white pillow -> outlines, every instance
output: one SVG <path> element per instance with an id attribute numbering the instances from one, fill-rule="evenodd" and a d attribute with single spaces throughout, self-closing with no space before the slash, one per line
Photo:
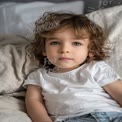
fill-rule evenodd
<path id="1" fill-rule="evenodd" d="M 1 10 L 1 11 L 4 10 L 3 13 L 0 13 L 1 14 L 5 14 L 3 16 L 4 19 L 2 23 L 0 21 L 0 24 L 2 28 L 0 29 L 2 33 L 11 34 L 9 33 L 20 35 L 25 37 L 29 37 L 33 35 L 34 24 L 37 19 L 45 12 L 58 11 L 72 12 L 78 14 L 82 14 L 84 9 L 84 2 L 82 1 L 75 1 L 73 2 L 58 3 L 46 2 L 41 2 L 23 3 L 24 4 L 16 3 L 15 5 L 15 3 L 3 6 Z M 4 30 L 5 32 L 2 31 Z"/>
<path id="2" fill-rule="evenodd" d="M 56 4 L 49 3 L 49 5 L 43 6 L 42 7 L 42 2 L 38 2 L 31 3 L 25 4 L 26 8 L 23 5 L 20 7 L 24 7 L 24 8 L 19 11 L 18 12 L 18 8 L 16 6 L 17 15 L 18 15 L 20 19 L 19 26 L 20 24 L 22 28 L 24 27 L 27 33 L 28 32 L 31 34 L 27 34 L 25 35 L 29 35 L 33 34 L 33 30 L 35 25 L 34 25 L 36 20 L 46 12 L 57 11 L 63 11 L 67 12 L 65 11 L 72 12 L 78 14 L 82 14 L 83 12 L 84 7 L 83 9 L 83 7 L 84 5 L 82 1 L 73 1 L 75 2 L 59 3 L 54 3 Z M 20 32 L 23 32 L 22 35 L 25 33 L 22 31 Z M 40 3 L 40 7 L 39 4 Z M 33 7 L 30 7 L 31 6 Z"/>
<path id="3" fill-rule="evenodd" d="M 27 3 L 19 5 L 16 6 L 16 14 L 19 15 L 24 22 L 31 23 L 35 22 L 39 17 L 43 15 L 44 12 L 57 11 L 68 11 L 78 14 L 82 14 L 83 12 L 83 1 L 75 1 L 73 2 L 58 3 L 42 2 L 37 2 Z M 46 3 L 48 4 L 45 4 Z"/>
<path id="4" fill-rule="evenodd" d="M 113 7 L 106 9 L 96 11 L 92 13 L 86 15 L 90 18 L 90 19 L 98 24 L 103 27 L 104 30 L 107 35 L 107 40 L 110 44 L 111 48 L 112 48 L 110 58 L 107 62 L 113 67 L 118 74 L 122 77 L 122 5 L 114 7 Z"/>
<path id="5" fill-rule="evenodd" d="M 11 93 L 20 90 L 22 90 L 22 88 L 21 86 L 23 82 L 29 73 L 34 70 L 39 66 L 38 63 L 38 62 L 33 56 L 29 55 L 27 51 L 28 51 L 28 44 L 30 43 L 29 40 L 26 39 L 18 36 L 12 36 L 2 35 L 4 36 L 0 36 L 0 94 Z"/>

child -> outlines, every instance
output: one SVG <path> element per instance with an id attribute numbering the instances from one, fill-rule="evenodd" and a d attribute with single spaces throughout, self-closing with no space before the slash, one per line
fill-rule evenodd
<path id="1" fill-rule="evenodd" d="M 83 15 L 77 15 L 70 13 L 51 13 L 45 13 L 41 18 L 36 21 L 35 37 L 35 41 L 31 45 L 32 52 L 35 56 L 40 62 L 40 68 L 35 71 L 31 73 L 25 81 L 24 85 L 27 89 L 26 96 L 26 105 L 27 111 L 33 122 L 122 122 L 122 83 L 120 78 L 107 63 L 103 61 L 108 57 L 109 48 L 106 47 L 106 43 L 104 34 L 102 29 L 96 24 Z"/>

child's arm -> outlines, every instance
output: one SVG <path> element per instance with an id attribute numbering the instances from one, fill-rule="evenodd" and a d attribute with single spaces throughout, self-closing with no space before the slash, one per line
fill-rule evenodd
<path id="1" fill-rule="evenodd" d="M 111 83 L 104 86 L 103 87 L 106 91 L 107 92 L 111 95 L 113 99 L 115 99 L 122 107 L 122 81 L 118 80 L 116 81 Z"/>
<path id="2" fill-rule="evenodd" d="M 28 113 L 32 120 L 32 122 L 52 122 L 51 118 L 49 117 L 45 107 L 43 103 L 43 99 L 41 93 L 41 88 L 37 86 L 33 85 L 28 85 L 27 88 L 25 103 L 26 103 L 26 108 Z"/>

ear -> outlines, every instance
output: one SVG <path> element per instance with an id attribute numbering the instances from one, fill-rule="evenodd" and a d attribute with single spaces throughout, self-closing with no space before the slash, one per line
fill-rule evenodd
<path id="1" fill-rule="evenodd" d="M 42 56 L 47 56 L 46 53 L 46 51 L 45 50 L 42 54 L 44 55 Z"/>

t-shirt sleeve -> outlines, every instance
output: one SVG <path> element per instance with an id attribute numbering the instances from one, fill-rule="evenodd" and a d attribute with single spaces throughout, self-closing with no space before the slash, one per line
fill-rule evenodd
<path id="1" fill-rule="evenodd" d="M 35 85 L 40 86 L 40 70 L 39 69 L 29 74 L 27 78 L 24 82 L 23 87 L 26 88 L 28 84 L 29 85 Z"/>
<path id="2" fill-rule="evenodd" d="M 99 62 L 95 64 L 95 68 L 93 68 L 97 70 L 95 71 L 94 72 L 94 78 L 96 82 L 98 82 L 99 85 L 102 86 L 106 85 L 113 82 L 117 80 L 120 80 L 121 79 L 119 75 L 105 62 L 101 61 L 102 62 Z"/>

